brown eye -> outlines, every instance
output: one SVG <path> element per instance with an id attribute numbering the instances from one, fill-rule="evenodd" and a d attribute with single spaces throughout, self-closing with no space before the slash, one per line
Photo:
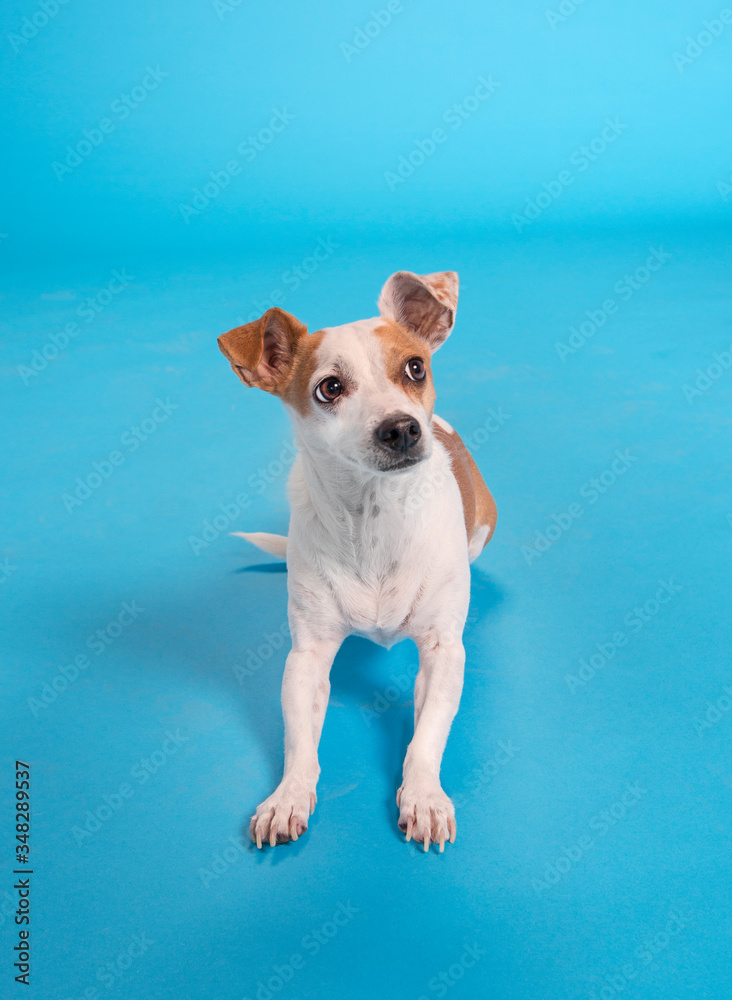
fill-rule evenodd
<path id="1" fill-rule="evenodd" d="M 424 379 L 426 372 L 423 360 L 417 357 L 409 359 L 405 367 L 405 374 L 413 381 L 420 381 Z"/>
<path id="2" fill-rule="evenodd" d="M 338 378 L 332 376 L 323 380 L 317 387 L 315 391 L 315 396 L 318 401 L 325 403 L 332 402 L 343 393 L 343 386 Z"/>

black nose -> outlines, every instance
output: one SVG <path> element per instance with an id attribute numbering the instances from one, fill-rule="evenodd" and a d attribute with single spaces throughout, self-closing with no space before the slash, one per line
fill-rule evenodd
<path id="1" fill-rule="evenodd" d="M 382 446 L 391 450 L 407 453 L 421 439 L 421 428 L 419 422 L 413 418 L 403 413 L 395 413 L 384 420 L 375 430 L 375 436 L 378 443 Z"/>

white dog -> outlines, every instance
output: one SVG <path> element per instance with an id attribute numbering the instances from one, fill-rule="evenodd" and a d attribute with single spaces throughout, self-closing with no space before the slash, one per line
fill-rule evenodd
<path id="1" fill-rule="evenodd" d="M 404 638 L 412 638 L 419 649 L 419 670 L 415 684 L 414 736 L 407 750 L 397 800 L 400 828 L 428 849 L 431 842 L 455 841 L 454 807 L 440 785 L 441 758 L 461 694 L 465 659 L 462 634 L 469 604 L 470 562 L 478 556 L 495 529 L 496 506 L 471 456 L 449 424 L 433 414 L 435 398 L 429 359 L 453 330 L 459 283 L 454 271 L 420 276 L 400 271 L 387 280 L 378 303 L 380 316 L 308 334 L 306 327 L 281 309 L 271 308 L 258 320 L 221 335 L 218 344 L 242 382 L 279 396 L 292 415 L 299 452 L 290 477 L 291 517 L 288 537 L 254 532 L 243 536 L 267 552 L 287 559 L 292 649 L 287 658 L 282 689 L 285 736 L 285 773 L 277 789 L 258 807 L 249 831 L 258 846 L 297 839 L 306 829 L 315 804 L 319 772 L 318 747 L 330 691 L 329 672 L 343 638 L 356 632 L 388 647 Z"/>

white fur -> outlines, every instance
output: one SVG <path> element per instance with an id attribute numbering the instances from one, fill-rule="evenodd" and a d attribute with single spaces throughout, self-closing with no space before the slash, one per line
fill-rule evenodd
<path id="1" fill-rule="evenodd" d="M 486 524 L 475 528 L 469 543 L 469 557 L 471 564 L 481 554 L 490 534 L 492 530 L 492 526 Z"/>
<path id="2" fill-rule="evenodd" d="M 282 692 L 285 727 L 285 765 L 282 783 L 258 808 L 250 826 L 253 840 L 298 839 L 316 802 L 316 785 L 320 771 L 317 750 L 330 690 L 329 670 L 344 637 L 355 632 L 387 646 L 411 637 L 419 649 L 420 667 L 415 686 L 415 731 L 405 757 L 402 784 L 397 794 L 401 827 L 424 844 L 455 838 L 453 805 L 440 786 L 439 774 L 442 755 L 462 690 L 464 659 L 462 636 L 469 600 L 469 553 L 460 494 L 446 450 L 432 437 L 430 414 L 387 377 L 381 340 L 372 333 L 379 320 L 366 320 L 327 330 L 320 346 L 311 390 L 333 372 L 348 372 L 353 387 L 333 411 L 315 408 L 306 416 L 291 410 L 299 451 L 290 477 L 291 519 L 286 545 L 292 649 L 286 661 Z M 395 411 L 406 412 L 422 424 L 424 459 L 405 471 L 381 472 L 373 464 L 373 433 L 380 421 Z M 270 553 L 280 549 L 279 536 L 243 535 Z"/>
<path id="3" fill-rule="evenodd" d="M 259 532 L 248 533 L 242 532 L 233 532 L 230 534 L 243 538 L 269 554 L 276 556 L 283 559 L 286 557 L 287 540 L 286 536 Z"/>
<path id="4" fill-rule="evenodd" d="M 455 433 L 453 427 L 443 418 L 435 414 L 433 419 L 442 429 L 448 433 Z"/>

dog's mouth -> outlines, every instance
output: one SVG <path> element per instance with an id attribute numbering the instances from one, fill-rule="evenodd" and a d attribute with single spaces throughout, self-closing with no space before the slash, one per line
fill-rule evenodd
<path id="1" fill-rule="evenodd" d="M 379 472 L 384 473 L 393 473 L 406 471 L 414 467 L 422 462 L 427 457 L 426 453 L 422 452 L 419 454 L 411 454 L 396 456 L 390 460 L 385 460 L 381 455 L 374 464 L 375 469 Z"/>

